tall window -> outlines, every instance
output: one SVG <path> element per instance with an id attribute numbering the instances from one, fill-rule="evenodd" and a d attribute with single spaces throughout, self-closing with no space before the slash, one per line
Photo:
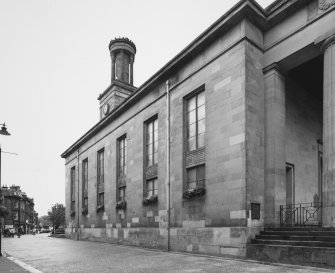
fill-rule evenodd
<path id="1" fill-rule="evenodd" d="M 124 136 L 118 140 L 118 166 L 119 170 L 118 177 L 122 177 L 126 175 L 127 170 L 126 165 L 126 145 L 127 147 L 126 139 L 126 135 Z"/>
<path id="2" fill-rule="evenodd" d="M 88 207 L 88 159 L 86 159 L 82 161 L 82 191 L 83 196 L 82 201 L 82 207 L 87 209 Z"/>
<path id="3" fill-rule="evenodd" d="M 126 164 L 127 158 L 127 146 L 126 135 L 125 135 L 118 139 L 117 147 L 118 145 L 118 152 L 117 156 L 118 156 L 117 162 L 118 166 L 118 178 L 117 176 L 118 184 L 118 188 L 117 192 L 119 201 L 125 201 L 126 191 L 126 178 L 127 168 Z"/>
<path id="4" fill-rule="evenodd" d="M 97 204 L 98 208 L 102 208 L 104 205 L 104 149 L 98 151 L 97 156 Z"/>
<path id="5" fill-rule="evenodd" d="M 70 173 L 70 178 L 71 190 L 70 195 L 71 193 L 71 213 L 74 213 L 75 211 L 75 167 L 72 167 Z"/>
<path id="6" fill-rule="evenodd" d="M 157 179 L 158 178 L 154 178 L 154 179 L 147 180 L 146 183 L 146 189 L 147 197 L 149 197 L 154 196 L 158 194 Z"/>
<path id="7" fill-rule="evenodd" d="M 187 150 L 190 151 L 197 150 L 205 145 L 204 141 L 205 137 L 205 93 L 206 92 L 202 91 L 191 98 L 187 100 Z"/>
<path id="8" fill-rule="evenodd" d="M 205 185 L 205 165 L 201 165 L 191 168 L 187 169 L 187 188 L 190 189 L 203 188 Z"/>
<path id="9" fill-rule="evenodd" d="M 144 137 L 145 141 L 144 150 L 145 157 L 144 166 L 144 182 L 143 189 L 144 187 L 143 196 L 147 199 L 153 196 L 157 196 L 158 190 L 158 178 L 157 180 L 158 174 L 158 118 L 159 117 L 155 116 L 150 119 L 144 123 Z"/>
<path id="10" fill-rule="evenodd" d="M 158 163 L 158 119 L 156 118 L 153 120 L 149 121 L 146 125 L 146 167 L 151 166 Z"/>

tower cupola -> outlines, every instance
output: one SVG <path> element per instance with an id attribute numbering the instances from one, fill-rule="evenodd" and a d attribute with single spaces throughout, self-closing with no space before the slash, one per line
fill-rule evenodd
<path id="1" fill-rule="evenodd" d="M 133 67 L 134 59 L 136 52 L 136 46 L 132 41 L 127 38 L 121 37 L 123 38 L 116 38 L 110 41 L 109 47 L 112 65 L 111 63 L 112 68 L 111 82 L 117 80 L 130 85 L 133 85 Z"/>

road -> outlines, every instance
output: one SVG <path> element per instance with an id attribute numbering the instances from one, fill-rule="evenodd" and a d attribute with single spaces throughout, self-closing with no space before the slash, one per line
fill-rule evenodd
<path id="1" fill-rule="evenodd" d="M 194 273 L 198 272 L 209 273 L 232 273 L 230 272 L 243 273 L 251 272 L 264 273 L 268 272 L 275 273 L 292 272 L 296 273 L 301 272 L 307 273 L 314 272 L 335 272 L 329 270 L 316 268 L 279 265 L 267 265 L 256 262 L 212 257 L 207 257 L 201 256 L 167 252 L 155 251 L 132 247 L 86 241 L 78 241 L 48 237 L 47 234 L 38 234 L 36 235 L 25 235 L 20 238 L 2 238 L 3 251 L 10 255 L 39 270 L 45 273 L 49 272 L 56 273 L 103 273 L 107 272 L 126 273 L 159 273 L 163 272 L 182 273 Z"/>

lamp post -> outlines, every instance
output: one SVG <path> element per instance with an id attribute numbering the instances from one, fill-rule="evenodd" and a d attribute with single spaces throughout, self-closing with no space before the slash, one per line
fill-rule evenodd
<path id="1" fill-rule="evenodd" d="M 5 123 L 1 124 L 0 125 L 2 126 L 0 132 L 1 135 L 9 136 L 11 134 L 9 133 L 8 133 Z M 2 204 L 2 196 L 1 187 L 2 189 L 1 180 L 1 145 L 0 147 L 0 207 Z M 2 234 L 1 229 L 2 227 L 1 222 L 1 218 L 0 220 L 0 257 L 2 256 L 1 245 L 1 240 L 2 238 L 1 239 Z"/>

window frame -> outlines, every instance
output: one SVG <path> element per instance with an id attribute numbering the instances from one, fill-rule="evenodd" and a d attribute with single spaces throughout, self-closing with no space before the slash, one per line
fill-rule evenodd
<path id="1" fill-rule="evenodd" d="M 152 196 L 158 196 L 158 177 L 153 177 L 155 178 L 148 179 L 146 180 L 145 191 L 146 192 L 145 197 L 148 198 Z M 148 187 L 149 183 L 151 183 L 152 181 L 152 189 L 149 190 Z M 151 196 L 150 194 L 149 196 L 149 192 L 152 192 Z"/>
<path id="2" fill-rule="evenodd" d="M 86 159 L 82 160 L 82 208 L 88 208 L 88 158 L 84 158 Z M 87 205 L 85 204 L 86 202 L 87 200 Z"/>
<path id="3" fill-rule="evenodd" d="M 104 208 L 104 201 L 102 205 L 101 202 L 101 197 L 99 196 L 103 195 L 103 202 L 104 200 L 104 183 L 105 157 L 105 149 L 103 148 L 97 151 L 97 208 Z M 102 156 L 102 160 L 101 158 Z M 101 189 L 102 187 L 102 191 Z"/>
<path id="4" fill-rule="evenodd" d="M 202 164 L 192 167 L 186 169 L 186 190 L 202 188 L 205 188 L 206 176 L 206 166 L 205 164 Z M 193 170 L 195 170 L 195 180 L 189 181 L 189 172 Z M 203 168 L 203 177 L 201 178 L 199 178 L 200 168 Z M 196 185 L 197 186 L 193 187 L 188 186 L 192 183 L 195 183 Z M 202 184 L 199 186 L 200 182 Z"/>
<path id="5" fill-rule="evenodd" d="M 71 205 L 70 210 L 71 210 L 71 214 L 75 213 L 75 189 L 76 171 L 76 166 L 72 166 L 70 170 L 70 201 Z"/>
<path id="6" fill-rule="evenodd" d="M 158 116 L 157 114 L 152 117 L 146 121 L 144 123 L 144 164 L 145 168 L 148 168 L 158 164 L 158 154 L 159 140 L 158 135 L 159 131 L 158 126 Z M 152 145 L 151 151 L 152 157 L 152 162 L 151 165 L 148 161 L 148 154 L 149 150 L 148 147 L 151 143 Z M 149 127 L 151 125 L 152 125 L 152 129 L 151 136 L 149 136 L 149 138 L 152 137 L 152 142 L 148 144 L 148 139 Z M 155 148 L 157 148 L 157 152 L 155 154 Z M 154 139 L 156 135 L 158 139 Z M 157 133 L 157 135 L 155 134 L 155 130 Z M 156 123 L 156 128 L 155 126 Z M 155 161 L 156 158 L 156 163 Z"/>
<path id="7" fill-rule="evenodd" d="M 116 151 L 117 149 L 116 158 L 116 164 L 117 168 L 116 175 L 116 198 L 117 202 L 125 201 L 126 195 L 126 186 L 127 164 L 127 148 L 128 146 L 127 135 L 126 133 L 118 138 L 117 137 L 116 146 Z M 121 189 L 123 192 L 123 197 L 122 199 L 120 193 Z M 122 164 L 122 172 L 121 169 L 121 162 Z M 122 152 L 122 156 L 121 158 L 121 154 Z"/>
<path id="8" fill-rule="evenodd" d="M 196 151 L 205 147 L 206 124 L 206 98 L 205 85 L 201 86 L 192 92 L 191 93 L 184 97 L 184 126 L 185 138 L 184 136 L 185 148 L 186 152 L 189 153 Z M 195 126 L 195 149 L 190 150 L 190 143 L 189 145 L 190 136 L 189 138 L 190 125 L 194 124 Z M 190 124 L 189 117 L 189 113 L 193 111 L 194 109 L 195 111 L 195 120 L 196 121 L 191 124 Z M 195 99 L 195 107 L 193 110 L 189 111 L 188 109 L 189 103 L 194 97 Z M 199 115 L 199 108 L 203 106 L 204 108 L 204 117 L 200 120 L 198 119 Z M 204 120 L 204 131 L 203 133 L 199 133 L 199 122 L 201 121 Z M 203 92 L 204 100 L 204 104 L 198 105 L 198 99 L 200 94 L 202 94 Z M 199 135 L 200 135 L 203 134 L 203 146 L 199 146 Z"/>

